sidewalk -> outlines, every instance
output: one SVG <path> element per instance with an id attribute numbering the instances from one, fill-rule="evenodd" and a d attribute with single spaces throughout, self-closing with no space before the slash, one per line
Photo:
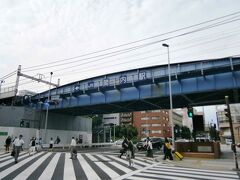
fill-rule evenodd
<path id="1" fill-rule="evenodd" d="M 222 151 L 221 158 L 219 159 L 212 159 L 200 158 L 196 158 L 184 157 L 184 159 L 180 161 L 181 160 L 176 160 L 172 161 L 168 160 L 163 160 L 163 155 L 162 155 L 157 158 L 156 157 L 156 161 L 162 162 L 164 164 L 172 165 L 176 166 L 192 168 L 204 169 L 211 170 L 217 170 L 226 171 L 236 169 L 235 160 L 233 157 L 233 153 L 231 150 L 230 146 L 226 145 L 221 145 L 221 153 Z M 238 155 L 238 164 L 240 170 L 240 158 Z M 240 154 L 240 148 L 237 148 L 238 153 Z"/>

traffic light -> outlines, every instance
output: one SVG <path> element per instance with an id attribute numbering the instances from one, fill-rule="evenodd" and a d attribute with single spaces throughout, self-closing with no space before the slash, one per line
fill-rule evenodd
<path id="1" fill-rule="evenodd" d="M 192 119 L 193 115 L 193 107 L 188 107 L 188 113 L 187 111 L 188 117 L 191 117 Z"/>
<path id="2" fill-rule="evenodd" d="M 225 114 L 225 115 L 229 121 L 231 114 L 230 116 L 230 111 L 227 107 L 225 110 L 224 108 Z"/>

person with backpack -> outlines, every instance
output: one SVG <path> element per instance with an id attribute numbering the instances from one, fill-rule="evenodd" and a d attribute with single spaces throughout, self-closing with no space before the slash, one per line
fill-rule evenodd
<path id="1" fill-rule="evenodd" d="M 11 140 L 12 141 L 10 136 L 9 135 L 5 141 L 5 144 L 6 152 L 9 153 L 9 148 L 11 144 Z"/>
<path id="2" fill-rule="evenodd" d="M 163 160 L 166 160 L 168 157 L 169 160 L 173 160 L 172 152 L 172 148 L 171 144 L 165 136 L 165 141 L 164 145 L 163 149 L 164 147 L 163 151 L 164 149 L 164 156 Z"/>
<path id="3" fill-rule="evenodd" d="M 124 139 L 122 143 L 122 149 L 120 151 L 121 154 L 119 155 L 120 159 L 122 155 L 127 152 L 128 146 L 128 140 L 125 136 Z"/>

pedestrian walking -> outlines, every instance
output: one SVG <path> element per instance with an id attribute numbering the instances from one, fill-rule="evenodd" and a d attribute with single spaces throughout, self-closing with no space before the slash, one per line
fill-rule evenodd
<path id="1" fill-rule="evenodd" d="M 53 147 L 54 141 L 53 143 L 53 138 L 51 136 L 49 144 L 49 150 L 52 151 L 53 151 Z"/>
<path id="2" fill-rule="evenodd" d="M 166 137 L 165 139 L 164 148 L 163 146 L 164 150 L 163 148 L 164 152 L 164 156 L 163 160 L 166 160 L 168 157 L 169 160 L 173 160 L 172 151 L 172 147 L 170 143 Z"/>
<path id="3" fill-rule="evenodd" d="M 7 153 L 11 152 L 9 150 L 10 144 L 11 146 L 11 141 L 12 141 L 10 136 L 9 135 L 5 141 L 5 149 Z"/>
<path id="4" fill-rule="evenodd" d="M 145 145 L 147 151 L 146 156 L 149 157 L 153 158 L 153 150 L 152 143 L 149 137 L 147 137 Z"/>
<path id="5" fill-rule="evenodd" d="M 29 155 L 30 157 L 31 153 L 34 153 L 36 149 L 36 140 L 33 136 L 32 139 L 30 141 L 29 147 L 30 145 L 29 150 Z"/>
<path id="6" fill-rule="evenodd" d="M 54 143 L 55 144 L 59 144 L 61 140 L 60 139 L 58 135 Z"/>
<path id="7" fill-rule="evenodd" d="M 118 156 L 121 158 L 123 154 L 127 152 L 128 146 L 128 139 L 125 137 L 123 137 L 124 139 L 122 143 L 122 149 L 120 151 L 121 154 Z"/>
<path id="8" fill-rule="evenodd" d="M 129 137 L 128 142 L 127 155 L 126 156 L 129 162 L 129 166 L 133 166 L 134 165 L 134 161 L 133 160 L 135 157 L 134 150 L 134 146 L 132 141 Z"/>
<path id="9" fill-rule="evenodd" d="M 13 153 L 11 154 L 13 154 L 15 159 L 15 163 L 18 163 L 18 159 L 20 151 L 22 150 L 22 145 L 23 147 L 24 142 L 22 138 L 24 136 L 20 135 L 19 134 L 19 138 L 16 138 L 13 143 L 13 147 L 14 145 L 13 149 Z"/>
<path id="10" fill-rule="evenodd" d="M 70 159 L 76 159 L 77 155 L 76 146 L 76 141 L 74 137 L 73 136 L 71 142 L 70 147 L 71 155 Z"/>

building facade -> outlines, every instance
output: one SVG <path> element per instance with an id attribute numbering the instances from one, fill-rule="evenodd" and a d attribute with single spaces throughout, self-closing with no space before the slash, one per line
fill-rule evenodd
<path id="1" fill-rule="evenodd" d="M 123 112 L 125 113 L 120 113 L 120 124 L 123 125 L 133 125 L 133 113 L 131 112 Z"/>
<path id="2" fill-rule="evenodd" d="M 142 111 L 134 112 L 133 115 L 133 125 L 137 128 L 138 132 L 138 138 L 140 139 L 146 137 L 172 137 L 171 128 L 171 123 L 169 117 L 169 110 L 152 110 L 150 111 Z M 182 127 L 182 116 L 173 111 L 173 118 L 174 124 L 178 124 Z"/>
<path id="3" fill-rule="evenodd" d="M 227 108 L 224 106 L 218 106 L 217 109 L 216 116 L 217 114 L 218 123 L 220 134 L 220 139 L 222 143 L 226 143 L 226 140 L 231 138 L 230 126 L 228 118 L 225 115 L 225 111 L 223 110 Z M 231 114 L 233 126 L 234 135 L 236 143 L 240 143 L 240 104 L 231 104 L 230 107 Z"/>

